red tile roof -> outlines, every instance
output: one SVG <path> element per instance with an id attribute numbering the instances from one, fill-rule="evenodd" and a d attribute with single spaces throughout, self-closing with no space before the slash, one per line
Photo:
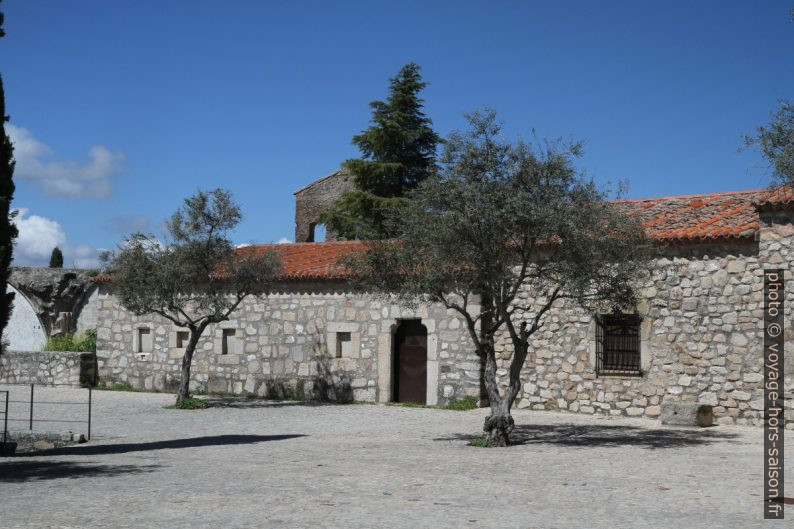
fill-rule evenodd
<path id="1" fill-rule="evenodd" d="M 364 248 L 364 243 L 357 241 L 329 241 L 331 242 L 311 243 L 264 244 L 247 246 L 236 250 L 241 253 L 256 252 L 260 253 L 269 250 L 275 251 L 281 258 L 283 279 L 340 279 L 346 276 L 344 269 L 337 265 L 343 258 L 352 252 L 359 251 Z"/>
<path id="2" fill-rule="evenodd" d="M 784 186 L 772 190 L 768 190 L 762 194 L 757 200 L 756 204 L 762 208 L 770 206 L 786 206 L 792 204 L 794 201 L 794 186 Z"/>
<path id="3" fill-rule="evenodd" d="M 759 228 L 759 217 L 756 208 L 758 201 L 767 191 L 763 190 L 744 191 L 676 196 L 667 197 L 616 201 L 615 203 L 628 213 L 639 216 L 649 237 L 665 243 L 678 242 L 691 242 L 732 239 L 752 239 Z"/>
<path id="4" fill-rule="evenodd" d="M 639 215 L 649 237 L 663 243 L 716 242 L 730 240 L 752 240 L 760 228 L 758 208 L 768 206 L 794 206 L 794 188 L 779 190 L 755 190 L 614 201 L 614 203 L 631 215 Z M 337 265 L 343 257 L 364 247 L 364 243 L 357 241 L 334 241 L 318 243 L 263 244 L 239 248 L 239 252 L 261 252 L 272 249 L 280 255 L 283 267 L 283 280 L 321 280 L 344 279 L 346 271 Z M 110 281 L 106 273 L 94 279 L 98 282 Z"/>

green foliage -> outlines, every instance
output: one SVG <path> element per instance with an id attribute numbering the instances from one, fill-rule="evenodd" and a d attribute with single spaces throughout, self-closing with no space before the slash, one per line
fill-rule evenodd
<path id="1" fill-rule="evenodd" d="M 178 401 L 175 405 L 166 406 L 166 409 L 191 410 L 204 409 L 208 406 L 205 401 L 201 399 L 191 397 L 187 397 Z"/>
<path id="2" fill-rule="evenodd" d="M 469 445 L 471 446 L 485 448 L 493 448 L 499 446 L 484 436 L 476 436 L 470 439 Z"/>
<path id="3" fill-rule="evenodd" d="M 462 411 L 466 411 L 478 408 L 477 407 L 477 400 L 473 397 L 468 396 L 462 399 L 458 399 L 450 400 L 448 404 L 444 408 L 449 410 Z"/>
<path id="4" fill-rule="evenodd" d="M 53 337 L 47 340 L 44 350 L 47 351 L 87 352 L 96 352 L 96 346 L 97 334 L 95 329 L 89 329 L 81 334 L 66 334 L 62 336 Z"/>
<path id="5" fill-rule="evenodd" d="M 176 212 L 166 224 L 174 242 L 165 245 L 152 236 L 138 233 L 129 236 L 116 253 L 102 255 L 112 272 L 112 286 L 121 303 L 136 315 L 159 314 L 178 325 L 192 330 L 208 324 L 227 320 L 230 314 L 247 295 L 265 291 L 280 268 L 279 257 L 273 252 L 258 252 L 255 248 L 235 250 L 227 233 L 241 221 L 241 211 L 227 191 L 216 189 L 210 192 L 201 192 L 185 200 L 185 206 Z"/>
<path id="6" fill-rule="evenodd" d="M 173 241 L 167 244 L 162 243 L 153 236 L 139 233 L 130 235 L 115 253 L 107 253 L 102 256 L 111 272 L 112 280 L 111 287 L 122 305 L 136 315 L 156 314 L 190 331 L 190 338 L 185 351 L 186 368 L 182 370 L 182 379 L 180 385 L 180 399 L 187 397 L 190 366 L 197 341 L 208 325 L 228 320 L 231 314 L 248 295 L 266 292 L 273 280 L 280 270 L 280 260 L 274 251 L 263 252 L 254 247 L 235 250 L 228 234 L 243 218 L 240 209 L 228 191 L 216 189 L 209 192 L 200 191 L 184 201 L 184 205 L 172 215 L 166 225 Z"/>
<path id="7" fill-rule="evenodd" d="M 394 235 L 387 227 L 386 221 L 390 216 L 399 215 L 399 211 L 406 206 L 407 199 L 403 197 L 381 197 L 371 192 L 355 189 L 340 196 L 333 206 L 323 213 L 321 220 L 335 233 L 347 239 L 368 240 L 383 238 Z"/>
<path id="8" fill-rule="evenodd" d="M 745 146 L 757 146 L 770 166 L 772 179 L 775 183 L 780 185 L 794 183 L 794 104 L 782 101 L 779 108 L 772 117 L 771 121 L 768 125 L 758 126 L 755 136 L 745 135 Z"/>
<path id="9" fill-rule="evenodd" d="M 63 255 L 61 250 L 56 246 L 52 251 L 49 263 L 49 268 L 63 268 Z"/>
<path id="10" fill-rule="evenodd" d="M 128 383 L 124 382 L 115 382 L 109 385 L 98 385 L 93 388 L 95 390 L 107 391 L 130 392 L 138 392 L 139 390 Z"/>
<path id="11" fill-rule="evenodd" d="M 372 112 L 372 126 L 353 138 L 353 142 L 360 150 L 363 158 L 347 160 L 344 165 L 353 176 L 356 189 L 343 195 L 320 219 L 331 230 L 347 239 L 370 239 L 391 237 L 393 233 L 385 221 L 386 217 L 396 215 L 404 205 L 406 194 L 435 172 L 435 151 L 440 139 L 432 128 L 432 121 L 422 112 L 423 100 L 417 95 L 427 84 L 421 80 L 420 67 L 413 62 L 405 65 L 395 77 L 390 80 L 389 95 L 386 101 L 373 101 L 370 105 Z"/>
<path id="12" fill-rule="evenodd" d="M 7 291 L 7 287 L 13 253 L 13 243 L 18 234 L 17 228 L 12 221 L 14 214 L 10 208 L 15 190 L 13 175 L 14 170 L 13 147 L 9 137 L 5 130 L 5 124 L 9 119 L 6 114 L 2 76 L 0 76 L 0 335 L 6 326 L 12 310 L 14 294 Z M 0 37 L 5 35 L 3 28 L 3 13 L 0 11 Z"/>
<path id="13" fill-rule="evenodd" d="M 627 216 L 618 206 L 608 201 L 608 194 L 578 172 L 573 160 L 581 154 L 581 143 L 542 142 L 538 145 L 504 139 L 494 112 L 469 114 L 470 131 L 452 134 L 446 141 L 440 173 L 424 181 L 411 196 L 399 217 L 390 217 L 388 222 L 398 235 L 394 240 L 372 241 L 362 253 L 351 257 L 345 264 L 355 272 L 360 288 L 396 297 L 403 305 L 412 306 L 422 299 L 440 303 L 461 315 L 477 354 L 485 361 L 484 379 L 491 407 L 506 420 L 494 422 L 507 433 L 509 410 L 520 388 L 520 378 L 533 336 L 544 324 L 544 316 L 554 303 L 567 299 L 592 310 L 634 310 L 636 300 L 635 281 L 644 271 L 648 245 L 639 219 Z M 501 395 L 496 383 L 495 337 L 504 332 L 511 338 L 512 352 L 508 388 Z M 519 295 L 529 290 L 531 296 Z"/>
<path id="14" fill-rule="evenodd" d="M 413 402 L 388 402 L 390 403 L 385 403 L 389 406 L 401 407 L 410 408 L 426 408 L 427 406 Z"/>

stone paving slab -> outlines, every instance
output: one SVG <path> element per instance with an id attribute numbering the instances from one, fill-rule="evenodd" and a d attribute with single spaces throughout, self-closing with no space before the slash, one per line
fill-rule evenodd
<path id="1" fill-rule="evenodd" d="M 464 412 L 371 405 L 313 405 L 292 402 L 238 401 L 216 400 L 216 407 L 197 411 L 165 410 L 173 395 L 95 391 L 92 442 L 28 457 L 0 460 L 0 527 L 223 527 L 424 528 L 498 527 L 503 528 L 688 528 L 791 527 L 784 522 L 762 521 L 762 436 L 759 428 L 724 426 L 702 429 L 671 427 L 643 419 L 612 419 L 561 413 L 516 411 L 518 445 L 504 450 L 468 447 L 467 436 L 478 433 L 486 410 Z M 76 397 L 80 390 L 45 389 L 52 398 Z M 792 436 L 786 446 L 794 458 Z"/>

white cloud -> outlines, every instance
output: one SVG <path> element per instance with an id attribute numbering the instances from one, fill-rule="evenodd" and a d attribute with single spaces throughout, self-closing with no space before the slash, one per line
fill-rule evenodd
<path id="1" fill-rule="evenodd" d="M 47 264 L 52 251 L 55 246 L 63 247 L 66 242 L 66 235 L 59 223 L 50 219 L 36 215 L 31 215 L 28 209 L 20 208 L 14 221 L 18 229 L 19 234 L 15 242 L 14 255 L 14 264 L 32 265 L 37 264 Z"/>
<path id="2" fill-rule="evenodd" d="M 89 150 L 89 161 L 83 163 L 65 159 L 53 159 L 56 153 L 51 147 L 37 140 L 29 130 L 9 124 L 5 127 L 14 146 L 14 157 L 16 161 L 15 176 L 28 179 L 37 183 L 46 194 L 55 196 L 76 197 L 105 197 L 111 194 L 112 188 L 111 177 L 120 170 L 123 157 L 123 153 L 111 151 L 102 145 L 92 146 Z"/>
<path id="3" fill-rule="evenodd" d="M 98 250 L 86 244 L 70 244 L 62 227 L 59 223 L 51 219 L 37 215 L 30 214 L 29 210 L 25 208 L 20 208 L 14 222 L 18 228 L 19 234 L 15 242 L 13 261 L 13 266 L 46 266 L 49 262 L 52 250 L 57 246 L 61 249 L 64 255 L 64 267 L 99 268 Z"/>
<path id="4" fill-rule="evenodd" d="M 283 237 L 277 241 L 276 244 L 289 244 L 293 242 L 289 239 L 289 238 Z"/>

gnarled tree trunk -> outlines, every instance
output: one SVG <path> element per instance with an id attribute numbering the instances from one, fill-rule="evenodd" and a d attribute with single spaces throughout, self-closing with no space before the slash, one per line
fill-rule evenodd
<path id="1" fill-rule="evenodd" d="M 206 326 L 206 324 L 198 327 L 191 327 L 189 340 L 182 359 L 180 384 L 175 404 L 179 404 L 190 396 L 189 389 L 192 360 L 197 344 Z"/>
<path id="2" fill-rule="evenodd" d="M 509 383 L 502 396 L 499 392 L 496 382 L 496 372 L 497 368 L 492 337 L 484 350 L 486 358 L 485 365 L 484 380 L 490 403 L 491 414 L 485 419 L 483 429 L 489 441 L 495 445 L 501 447 L 510 445 L 510 435 L 514 429 L 515 423 L 510 413 L 511 408 L 520 390 L 520 372 L 527 355 L 527 349 L 526 342 L 514 344 L 515 349 L 509 373 Z"/>

